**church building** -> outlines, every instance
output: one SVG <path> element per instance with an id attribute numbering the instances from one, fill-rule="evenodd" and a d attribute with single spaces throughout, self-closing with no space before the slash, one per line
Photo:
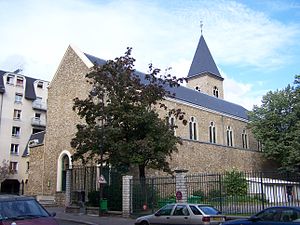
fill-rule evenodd
<path id="1" fill-rule="evenodd" d="M 172 170 L 185 169 L 191 174 L 200 173 L 211 173 L 222 172 L 234 168 L 240 171 L 259 171 L 267 169 L 271 166 L 263 157 L 259 143 L 247 127 L 248 121 L 247 110 L 243 107 L 225 100 L 223 84 L 224 78 L 221 76 L 202 33 L 187 75 L 187 86 L 179 86 L 174 89 L 176 95 L 165 99 L 167 105 L 174 108 L 180 108 L 186 113 L 187 125 L 179 123 L 174 134 L 182 138 L 183 144 L 178 147 L 178 152 L 173 154 L 170 164 Z M 81 122 L 77 114 L 72 110 L 74 98 L 85 99 L 91 87 L 86 81 L 85 76 L 95 64 L 104 64 L 104 60 L 85 53 L 69 45 L 50 84 L 48 94 L 47 128 L 44 139 L 44 144 L 31 148 L 29 177 L 28 182 L 29 188 L 27 194 L 38 196 L 50 196 L 57 202 L 63 204 L 65 200 L 66 170 L 72 168 L 72 162 L 71 157 L 74 152 L 70 145 L 71 140 L 76 132 L 76 124 Z M 158 176 L 162 172 L 154 172 L 153 176 Z"/>

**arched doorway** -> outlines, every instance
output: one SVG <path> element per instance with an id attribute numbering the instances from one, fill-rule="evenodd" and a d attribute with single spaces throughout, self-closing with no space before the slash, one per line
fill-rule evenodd
<path id="1" fill-rule="evenodd" d="M 57 191 L 60 192 L 65 192 L 66 190 L 66 178 L 67 170 L 72 168 L 71 156 L 70 152 L 66 151 L 61 152 L 60 156 L 58 157 L 57 170 Z"/>
<path id="2" fill-rule="evenodd" d="M 20 182 L 16 179 L 7 179 L 1 183 L 1 192 L 4 193 L 15 194 L 19 194 L 20 190 Z"/>

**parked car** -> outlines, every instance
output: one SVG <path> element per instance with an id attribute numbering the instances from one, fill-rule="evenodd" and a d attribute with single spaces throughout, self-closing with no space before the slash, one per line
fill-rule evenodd
<path id="1" fill-rule="evenodd" d="M 222 225 L 251 225 L 249 224 L 262 225 L 293 225 L 300 224 L 300 207 L 287 207 L 281 206 L 283 207 L 273 207 L 267 208 L 252 216 L 248 219 L 241 219 L 233 220 L 222 223 Z"/>
<path id="2" fill-rule="evenodd" d="M 20 225 L 34 225 L 38 224 L 45 225 L 59 225 L 54 218 L 55 214 L 51 215 L 38 203 L 34 197 L 30 197 L 14 195 L 8 195 L 0 195 L 0 225 L 9 225 L 13 224 Z"/>
<path id="3" fill-rule="evenodd" d="M 210 224 L 212 225 L 219 224 L 225 220 L 225 216 L 221 214 L 221 212 L 210 205 L 198 204 L 180 203 L 175 204 L 168 204 L 160 209 L 155 213 L 151 215 L 143 216 L 136 219 L 135 225 L 141 225 L 164 224 L 204 224 Z"/>

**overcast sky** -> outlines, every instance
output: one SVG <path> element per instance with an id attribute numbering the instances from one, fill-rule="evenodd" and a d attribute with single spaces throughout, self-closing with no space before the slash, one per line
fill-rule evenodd
<path id="1" fill-rule="evenodd" d="M 0 70 L 13 71 L 17 69 L 23 69 L 22 74 L 32 77 L 51 81 L 62 57 L 69 44 L 73 44 L 82 51 L 96 56 L 103 59 L 112 59 L 123 54 L 127 47 L 133 47 L 133 56 L 136 60 L 136 69 L 146 73 L 149 62 L 162 69 L 172 67 L 171 73 L 179 77 L 186 77 L 201 34 L 199 21 L 203 21 L 203 34 L 208 46 L 221 73 L 224 78 L 225 99 L 243 106 L 251 110 L 254 104 L 260 104 L 261 97 L 269 91 L 283 88 L 292 83 L 295 75 L 300 73 L 300 0 L 240 0 L 236 1 L 224 0 L 135 0 L 23 0 L 0 0 Z"/>

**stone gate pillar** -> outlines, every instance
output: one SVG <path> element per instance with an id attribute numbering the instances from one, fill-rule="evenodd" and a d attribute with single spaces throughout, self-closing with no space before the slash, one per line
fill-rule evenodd
<path id="1" fill-rule="evenodd" d="M 186 173 L 189 171 L 187 170 L 175 170 L 176 176 L 176 201 L 179 202 L 187 202 L 188 195 L 187 191 L 186 180 Z"/>
<path id="2" fill-rule="evenodd" d="M 67 169 L 66 174 L 66 185 L 65 200 L 65 206 L 70 206 L 71 202 L 71 173 L 72 169 Z"/>
<path id="3" fill-rule="evenodd" d="M 132 195 L 131 190 L 132 192 L 131 186 L 130 184 L 133 177 L 131 176 L 123 176 L 122 181 L 122 213 L 123 217 L 129 217 L 131 212 L 131 197 Z"/>

